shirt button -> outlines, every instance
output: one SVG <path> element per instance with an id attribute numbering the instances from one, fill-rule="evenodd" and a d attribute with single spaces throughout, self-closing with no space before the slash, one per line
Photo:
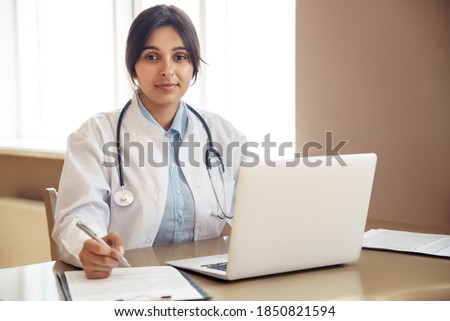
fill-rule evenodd
<path id="1" fill-rule="evenodd" d="M 172 163 L 170 164 L 171 168 L 176 168 L 177 165 L 174 163 Z"/>
<path id="2" fill-rule="evenodd" d="M 150 244 L 151 242 L 151 240 L 147 239 L 146 241 L 145 239 L 145 244 Z"/>
<path id="3" fill-rule="evenodd" d="M 172 136 L 170 133 L 166 133 L 166 137 L 170 139 Z"/>
<path id="4" fill-rule="evenodd" d="M 180 195 L 181 193 L 181 191 L 178 187 L 175 192 L 176 192 L 176 195 Z"/>
<path id="5" fill-rule="evenodd" d="M 182 220 L 183 219 L 179 218 L 176 220 L 179 225 L 183 224 L 182 223 Z"/>

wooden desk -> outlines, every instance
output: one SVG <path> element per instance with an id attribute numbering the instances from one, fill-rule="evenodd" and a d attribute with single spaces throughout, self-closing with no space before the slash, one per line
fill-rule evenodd
<path id="1" fill-rule="evenodd" d="M 218 280 L 190 272 L 193 279 L 200 285 L 216 300 L 363 300 L 450 300 L 450 259 L 414 254 L 372 250 L 363 250 L 359 261 L 352 264 L 295 272 L 230 282 Z M 73 269 L 73 267 L 58 261 L 0 270 L 0 300 L 60 300 L 64 299 L 54 272 Z M 209 240 L 173 245 L 156 246 L 152 248 L 139 249 L 127 251 L 125 256 L 133 266 L 162 265 L 167 260 L 172 259 L 223 253 L 227 251 L 228 242 L 227 237 Z M 398 228 L 398 225 L 375 222 L 371 222 L 368 227 Z"/>

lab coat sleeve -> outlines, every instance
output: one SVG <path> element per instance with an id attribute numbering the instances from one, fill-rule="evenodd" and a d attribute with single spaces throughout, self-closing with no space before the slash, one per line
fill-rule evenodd
<path id="1" fill-rule="evenodd" d="M 113 135 L 105 135 L 108 131 L 98 117 L 89 120 L 79 129 L 69 136 L 64 164 L 58 189 L 58 196 L 55 214 L 55 224 L 52 236 L 57 243 L 60 258 L 67 263 L 77 266 L 81 266 L 79 255 L 85 240 L 90 238 L 75 226 L 79 220 L 83 221 L 101 237 L 107 234 L 110 217 L 109 202 L 111 192 L 109 183 L 111 168 L 104 166 L 104 155 L 103 150 L 104 142 L 112 141 Z"/>

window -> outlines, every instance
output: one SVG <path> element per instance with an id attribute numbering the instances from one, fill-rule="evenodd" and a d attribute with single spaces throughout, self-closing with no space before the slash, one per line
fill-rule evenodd
<path id="1" fill-rule="evenodd" d="M 270 133 L 272 141 L 295 141 L 295 0 L 222 0 L 160 1 L 82 0 L 72 1 L 50 0 L 0 0 L 2 7 L 0 11 L 0 36 L 2 48 L 8 48 L 0 52 L 0 69 L 5 71 L 0 74 L 1 100 L 0 141 L 29 140 L 52 140 L 63 150 L 68 134 L 89 117 L 97 113 L 122 107 L 132 94 L 124 62 L 125 41 L 131 21 L 142 9 L 164 2 L 178 6 L 188 13 L 195 25 L 201 41 L 203 58 L 208 63 L 202 67 L 197 83 L 189 90 L 185 100 L 195 107 L 215 111 L 227 118 L 252 141 L 261 142 Z"/>

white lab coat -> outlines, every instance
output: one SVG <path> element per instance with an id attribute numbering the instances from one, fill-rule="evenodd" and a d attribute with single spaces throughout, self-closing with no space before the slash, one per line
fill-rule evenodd
<path id="1" fill-rule="evenodd" d="M 81 127 L 69 136 L 67 150 L 59 187 L 55 218 L 55 225 L 52 235 L 57 243 L 60 258 L 66 262 L 80 267 L 79 253 L 87 236 L 74 225 L 81 219 L 101 237 L 112 231 L 116 231 L 122 236 L 124 249 L 140 248 L 152 246 L 158 232 L 162 219 L 166 201 L 168 186 L 168 166 L 154 164 L 161 164 L 163 159 L 164 143 L 168 144 L 169 139 L 162 136 L 161 130 L 144 117 L 138 107 L 136 97 L 133 97 L 132 102 L 123 120 L 121 130 L 121 145 L 125 151 L 123 175 L 125 186 L 133 192 L 135 199 L 131 206 L 121 207 L 116 205 L 113 198 L 115 192 L 120 188 L 118 168 L 111 165 L 116 158 L 116 151 L 113 145 L 116 140 L 117 121 L 121 110 L 99 114 L 85 122 Z M 184 175 L 193 195 L 195 206 L 195 219 L 194 240 L 200 240 L 219 236 L 225 224 L 225 220 L 221 220 L 210 214 L 218 210 L 217 204 L 204 162 L 204 148 L 207 144 L 207 136 L 202 124 L 195 115 L 188 111 L 188 124 L 186 136 L 183 140 L 186 144 L 191 142 L 190 147 L 181 146 L 179 157 Z M 231 212 L 233 207 L 235 186 L 242 157 L 240 149 L 246 138 L 227 121 L 217 115 L 201 111 L 202 115 L 210 127 L 216 147 L 224 149 L 222 153 L 225 166 L 226 209 Z M 217 168 L 213 168 L 213 179 L 220 201 L 223 202 L 222 185 Z"/>

